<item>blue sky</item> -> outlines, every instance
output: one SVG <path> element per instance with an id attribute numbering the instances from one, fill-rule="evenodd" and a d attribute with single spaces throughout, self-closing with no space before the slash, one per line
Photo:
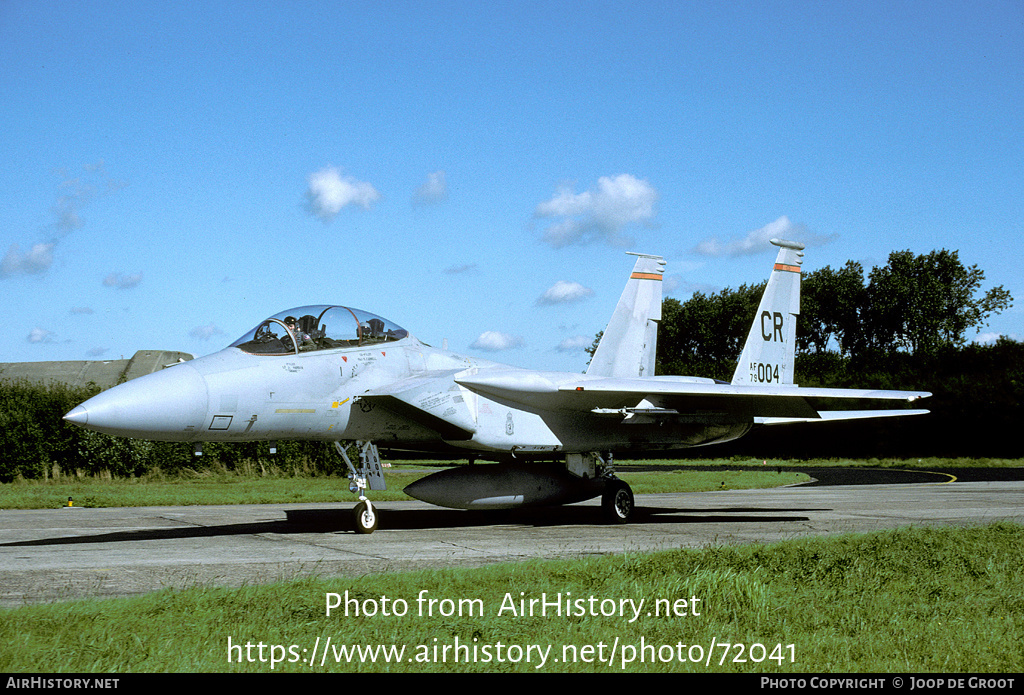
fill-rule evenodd
<path id="1" fill-rule="evenodd" d="M 981 340 L 1000 333 L 1024 340 L 1024 234 L 1024 6 L 1019 2 L 350 2 L 51 2 L 4 0 L 0 7 L 0 293 L 8 325 L 0 340 L 0 361 L 112 359 L 144 349 L 182 350 L 200 356 L 224 347 L 265 317 L 296 305 L 347 304 L 387 317 L 430 344 L 521 366 L 581 372 L 588 358 L 581 350 L 607 322 L 633 262 L 625 250 L 667 257 L 666 294 L 685 300 L 695 290 L 712 291 L 765 280 L 775 255 L 765 239 L 778 235 L 806 242 L 806 270 L 858 260 L 869 270 L 895 250 L 959 249 L 961 259 L 986 271 L 985 289 L 1001 283 L 1015 296 L 1015 307 L 992 320 Z"/>

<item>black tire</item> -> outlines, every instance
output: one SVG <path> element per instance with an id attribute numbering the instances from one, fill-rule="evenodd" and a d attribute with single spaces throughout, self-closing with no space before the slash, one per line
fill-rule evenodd
<path id="1" fill-rule="evenodd" d="M 354 514 L 355 532 L 362 534 L 371 534 L 377 529 L 379 518 L 376 509 L 365 501 L 360 501 L 353 510 Z"/>
<path id="2" fill-rule="evenodd" d="M 626 523 L 632 517 L 634 509 L 634 497 L 630 486 L 622 480 L 614 478 L 609 480 L 602 495 L 602 511 L 607 522 L 614 523 Z"/>

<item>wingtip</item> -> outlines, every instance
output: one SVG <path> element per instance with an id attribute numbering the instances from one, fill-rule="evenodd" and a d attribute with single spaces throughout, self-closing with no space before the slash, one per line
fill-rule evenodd
<path id="1" fill-rule="evenodd" d="M 771 244 L 777 246 L 791 249 L 799 251 L 804 249 L 805 245 L 801 243 L 793 241 L 774 238 L 769 240 Z"/>

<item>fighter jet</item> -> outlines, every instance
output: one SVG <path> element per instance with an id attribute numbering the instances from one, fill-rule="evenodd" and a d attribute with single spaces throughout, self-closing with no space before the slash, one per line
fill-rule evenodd
<path id="1" fill-rule="evenodd" d="M 631 488 L 614 474 L 614 455 L 680 449 L 731 441 L 758 426 L 921 414 L 925 409 L 818 411 L 812 398 L 912 401 L 929 396 L 927 392 L 810 388 L 794 385 L 795 328 L 798 313 L 803 245 L 773 238 L 778 254 L 731 383 L 698 377 L 655 375 L 656 335 L 661 316 L 664 258 L 640 254 L 585 374 L 521 369 L 430 347 L 393 322 L 359 309 L 336 305 L 302 306 L 267 317 L 224 350 L 132 380 L 96 395 L 64 416 L 69 423 L 109 434 L 142 439 L 181 442 L 311 440 L 331 441 L 348 466 L 351 490 L 360 499 L 354 510 L 357 532 L 372 533 L 378 526 L 378 513 L 365 491 L 385 489 L 378 449 L 445 452 L 463 458 L 497 462 L 449 468 L 405 487 L 410 496 L 441 506 L 468 509 L 495 509 L 572 503 L 601 496 L 603 513 L 614 523 L 629 520 L 635 504 Z M 341 442 L 355 442 L 360 456 L 354 465 Z"/>

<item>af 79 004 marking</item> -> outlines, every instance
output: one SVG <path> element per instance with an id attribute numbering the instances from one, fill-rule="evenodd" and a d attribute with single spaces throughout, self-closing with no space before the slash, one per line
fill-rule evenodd
<path id="1" fill-rule="evenodd" d="M 750 378 L 752 382 L 759 383 L 781 383 L 779 365 L 766 364 L 762 363 L 752 363 L 750 366 Z"/>

